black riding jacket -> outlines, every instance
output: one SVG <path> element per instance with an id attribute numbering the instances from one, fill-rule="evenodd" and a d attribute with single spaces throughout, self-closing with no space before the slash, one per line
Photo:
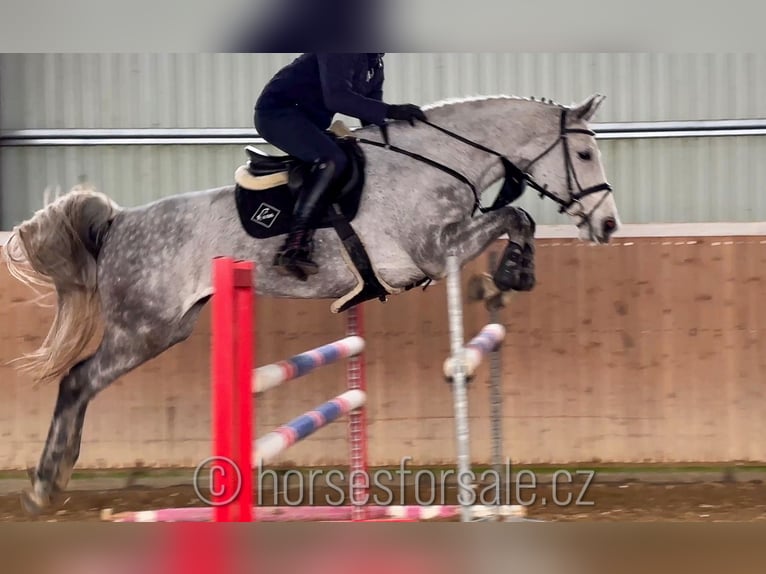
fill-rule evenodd
<path id="1" fill-rule="evenodd" d="M 277 109 L 292 106 L 298 107 L 322 129 L 329 127 L 335 114 L 339 113 L 359 119 L 364 125 L 384 123 L 387 105 L 382 101 L 384 76 L 383 53 L 343 54 L 319 54 L 307 53 L 300 56 L 279 71 L 266 85 L 256 103 L 258 109 Z"/>

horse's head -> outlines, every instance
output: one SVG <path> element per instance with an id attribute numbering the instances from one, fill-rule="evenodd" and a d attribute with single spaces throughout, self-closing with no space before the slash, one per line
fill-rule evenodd
<path id="1" fill-rule="evenodd" d="M 540 192 L 559 203 L 562 212 L 568 214 L 575 220 L 580 232 L 579 239 L 605 244 L 620 225 L 619 216 L 610 185 L 608 184 L 594 132 L 590 129 L 588 124 L 605 97 L 595 94 L 577 106 L 558 108 L 557 124 L 558 138 L 550 142 L 550 135 L 541 136 L 537 143 L 543 150 L 532 158 L 526 169 L 532 176 L 531 184 Z"/>

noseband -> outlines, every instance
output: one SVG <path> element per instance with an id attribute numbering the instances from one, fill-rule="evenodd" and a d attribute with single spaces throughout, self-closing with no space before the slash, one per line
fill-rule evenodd
<path id="1" fill-rule="evenodd" d="M 440 163 L 420 155 L 390 144 L 386 123 L 380 126 L 384 143 L 355 137 L 358 142 L 385 148 L 413 158 L 444 171 L 469 186 L 473 193 L 475 201 L 473 212 L 479 211 L 485 213 L 507 206 L 521 197 L 527 184 L 537 191 L 541 197 L 548 197 L 560 206 L 559 212 L 579 217 L 581 221 L 576 226 L 590 225 L 590 219 L 593 213 L 613 190 L 610 184 L 605 182 L 583 189 L 577 177 L 572 160 L 568 138 L 568 134 L 583 134 L 593 136 L 597 135 L 591 130 L 566 127 L 567 109 L 561 108 L 559 137 L 547 148 L 527 164 L 523 170 L 517 166 L 503 154 L 468 139 L 429 121 L 423 122 L 459 141 L 500 158 L 505 168 L 506 174 L 504 184 L 490 208 L 481 206 L 480 197 L 473 183 L 462 174 Z M 554 150 L 559 144 L 563 144 L 565 168 L 567 183 L 567 199 L 565 200 L 549 190 L 547 185 L 540 185 L 529 172 L 532 166 Z M 581 202 L 584 197 L 602 191 L 606 192 L 596 205 L 586 214 Z M 570 208 L 576 204 L 580 206 L 579 213 L 570 213 Z"/>

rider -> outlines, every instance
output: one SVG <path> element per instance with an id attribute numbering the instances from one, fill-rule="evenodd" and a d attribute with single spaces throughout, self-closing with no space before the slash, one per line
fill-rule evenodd
<path id="1" fill-rule="evenodd" d="M 282 274 L 291 273 L 300 278 L 317 273 L 318 267 L 312 260 L 312 239 L 315 225 L 327 205 L 326 196 L 332 182 L 344 175 L 348 163 L 345 153 L 326 132 L 336 112 L 359 119 L 363 125 L 381 125 L 388 119 L 409 121 L 413 126 L 415 119 L 426 121 L 425 113 L 415 104 L 391 105 L 382 102 L 384 75 L 382 53 L 349 54 L 303 54 L 279 71 L 264 88 L 255 106 L 254 124 L 260 136 L 279 149 L 312 165 L 309 179 L 296 202 L 290 232 L 284 244 L 275 257 L 274 264 Z"/>

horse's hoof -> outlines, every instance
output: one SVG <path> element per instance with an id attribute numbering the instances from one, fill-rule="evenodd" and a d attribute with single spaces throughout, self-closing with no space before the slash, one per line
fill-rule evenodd
<path id="1" fill-rule="evenodd" d="M 33 516 L 37 516 L 44 512 L 50 504 L 50 500 L 44 500 L 33 491 L 26 490 L 21 492 L 21 504 L 24 511 L 28 514 Z"/>
<path id="2" fill-rule="evenodd" d="M 536 279 L 534 275 L 529 273 L 522 273 L 520 279 L 517 290 L 523 292 L 527 292 L 532 290 L 536 284 Z"/>
<path id="3" fill-rule="evenodd" d="M 502 293 L 500 293 L 486 300 L 486 309 L 491 312 L 494 311 L 498 311 L 504 308 L 505 306 L 504 298 Z"/>
<path id="4" fill-rule="evenodd" d="M 512 290 L 508 291 L 500 292 L 493 296 L 487 299 L 485 303 L 487 311 L 492 312 L 498 312 L 510 306 L 510 304 L 514 296 L 517 291 Z"/>
<path id="5" fill-rule="evenodd" d="M 523 277 L 525 275 L 519 268 L 512 271 L 506 270 L 502 276 L 495 279 L 495 285 L 501 292 L 520 291 L 524 290 L 523 287 L 525 283 Z"/>
<path id="6" fill-rule="evenodd" d="M 491 277 L 487 274 L 473 275 L 468 281 L 466 294 L 469 301 L 487 301 L 493 298 L 499 294 L 499 291 L 497 287 L 493 282 Z"/>
<path id="7" fill-rule="evenodd" d="M 473 301 L 479 301 L 484 299 L 484 291 L 483 282 L 481 277 L 475 275 L 469 279 L 467 287 L 467 293 L 468 300 Z"/>

